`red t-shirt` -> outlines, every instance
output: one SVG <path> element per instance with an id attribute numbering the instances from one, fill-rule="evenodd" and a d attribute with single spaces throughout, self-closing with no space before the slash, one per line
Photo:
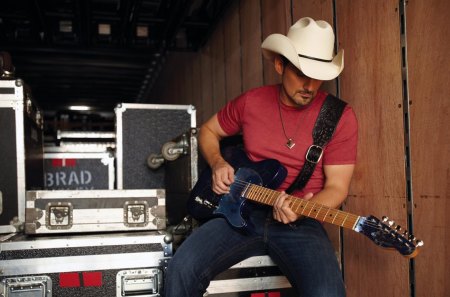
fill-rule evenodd
<path id="1" fill-rule="evenodd" d="M 287 168 L 288 175 L 278 190 L 285 190 L 294 181 L 305 161 L 305 156 L 308 148 L 313 143 L 312 132 L 321 107 L 328 93 L 319 91 L 313 101 L 307 106 L 299 108 L 290 107 L 281 103 L 281 111 L 286 135 L 295 142 L 295 146 L 290 150 L 286 145 L 287 140 L 284 134 L 278 106 L 279 96 L 279 85 L 273 85 L 253 89 L 244 93 L 226 104 L 218 113 L 218 119 L 221 127 L 229 136 L 242 132 L 245 150 L 251 161 L 260 161 L 266 159 L 276 159 Z M 356 116 L 351 108 L 347 105 L 331 140 L 324 148 L 323 157 L 317 165 L 311 178 L 303 190 L 294 192 L 293 195 L 301 197 L 308 192 L 317 193 L 323 188 L 325 176 L 323 170 L 323 165 L 335 165 L 352 164 L 356 163 L 357 134 L 358 128 Z"/>

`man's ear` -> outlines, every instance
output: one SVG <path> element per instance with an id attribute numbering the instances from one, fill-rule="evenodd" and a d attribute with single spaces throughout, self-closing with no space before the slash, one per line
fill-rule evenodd
<path id="1" fill-rule="evenodd" d="M 280 75 L 282 75 L 284 70 L 284 62 L 282 58 L 279 55 L 274 58 L 274 65 L 276 72 Z"/>

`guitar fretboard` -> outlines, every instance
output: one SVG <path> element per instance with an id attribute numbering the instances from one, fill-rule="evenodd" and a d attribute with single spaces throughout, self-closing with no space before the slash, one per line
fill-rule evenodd
<path id="1" fill-rule="evenodd" d="M 295 213 L 309 217 L 346 228 L 354 229 L 360 217 L 352 214 L 335 209 L 327 207 L 321 204 L 305 200 L 289 195 L 291 203 L 290 206 Z M 281 193 L 258 185 L 248 184 L 248 187 L 243 191 L 242 196 L 246 198 L 262 204 L 273 206 L 277 198 Z"/>

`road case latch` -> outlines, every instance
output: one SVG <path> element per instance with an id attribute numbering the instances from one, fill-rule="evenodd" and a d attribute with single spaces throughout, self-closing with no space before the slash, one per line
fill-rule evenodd
<path id="1" fill-rule="evenodd" d="M 59 229 L 70 229 L 73 225 L 73 207 L 72 203 L 68 202 L 57 202 L 53 203 L 48 203 L 46 206 L 46 224 L 47 228 L 52 230 Z"/>
<path id="2" fill-rule="evenodd" d="M 145 227 L 149 222 L 149 209 L 147 201 L 125 201 L 123 209 L 124 221 L 124 225 L 128 227 Z"/>
<path id="3" fill-rule="evenodd" d="M 159 268 L 149 269 L 127 270 L 119 271 L 116 278 L 116 283 L 117 287 L 116 294 L 117 297 L 130 296 L 155 297 L 160 296 L 163 282 L 162 276 L 162 272 Z"/>
<path id="4" fill-rule="evenodd" d="M 52 297 L 52 282 L 49 276 L 32 276 L 30 277 L 21 277 L 7 278 L 3 279 L 0 285 L 0 296 L 9 297 L 19 297 L 23 296 L 32 297 Z"/>

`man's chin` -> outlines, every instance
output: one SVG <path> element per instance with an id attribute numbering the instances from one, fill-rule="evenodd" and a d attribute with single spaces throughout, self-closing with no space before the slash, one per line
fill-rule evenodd
<path id="1" fill-rule="evenodd" d="M 313 99 L 313 97 L 309 97 L 305 98 L 306 97 L 299 97 L 301 98 L 297 98 L 296 97 L 295 102 L 298 107 L 305 106 L 309 105 L 312 101 Z"/>

